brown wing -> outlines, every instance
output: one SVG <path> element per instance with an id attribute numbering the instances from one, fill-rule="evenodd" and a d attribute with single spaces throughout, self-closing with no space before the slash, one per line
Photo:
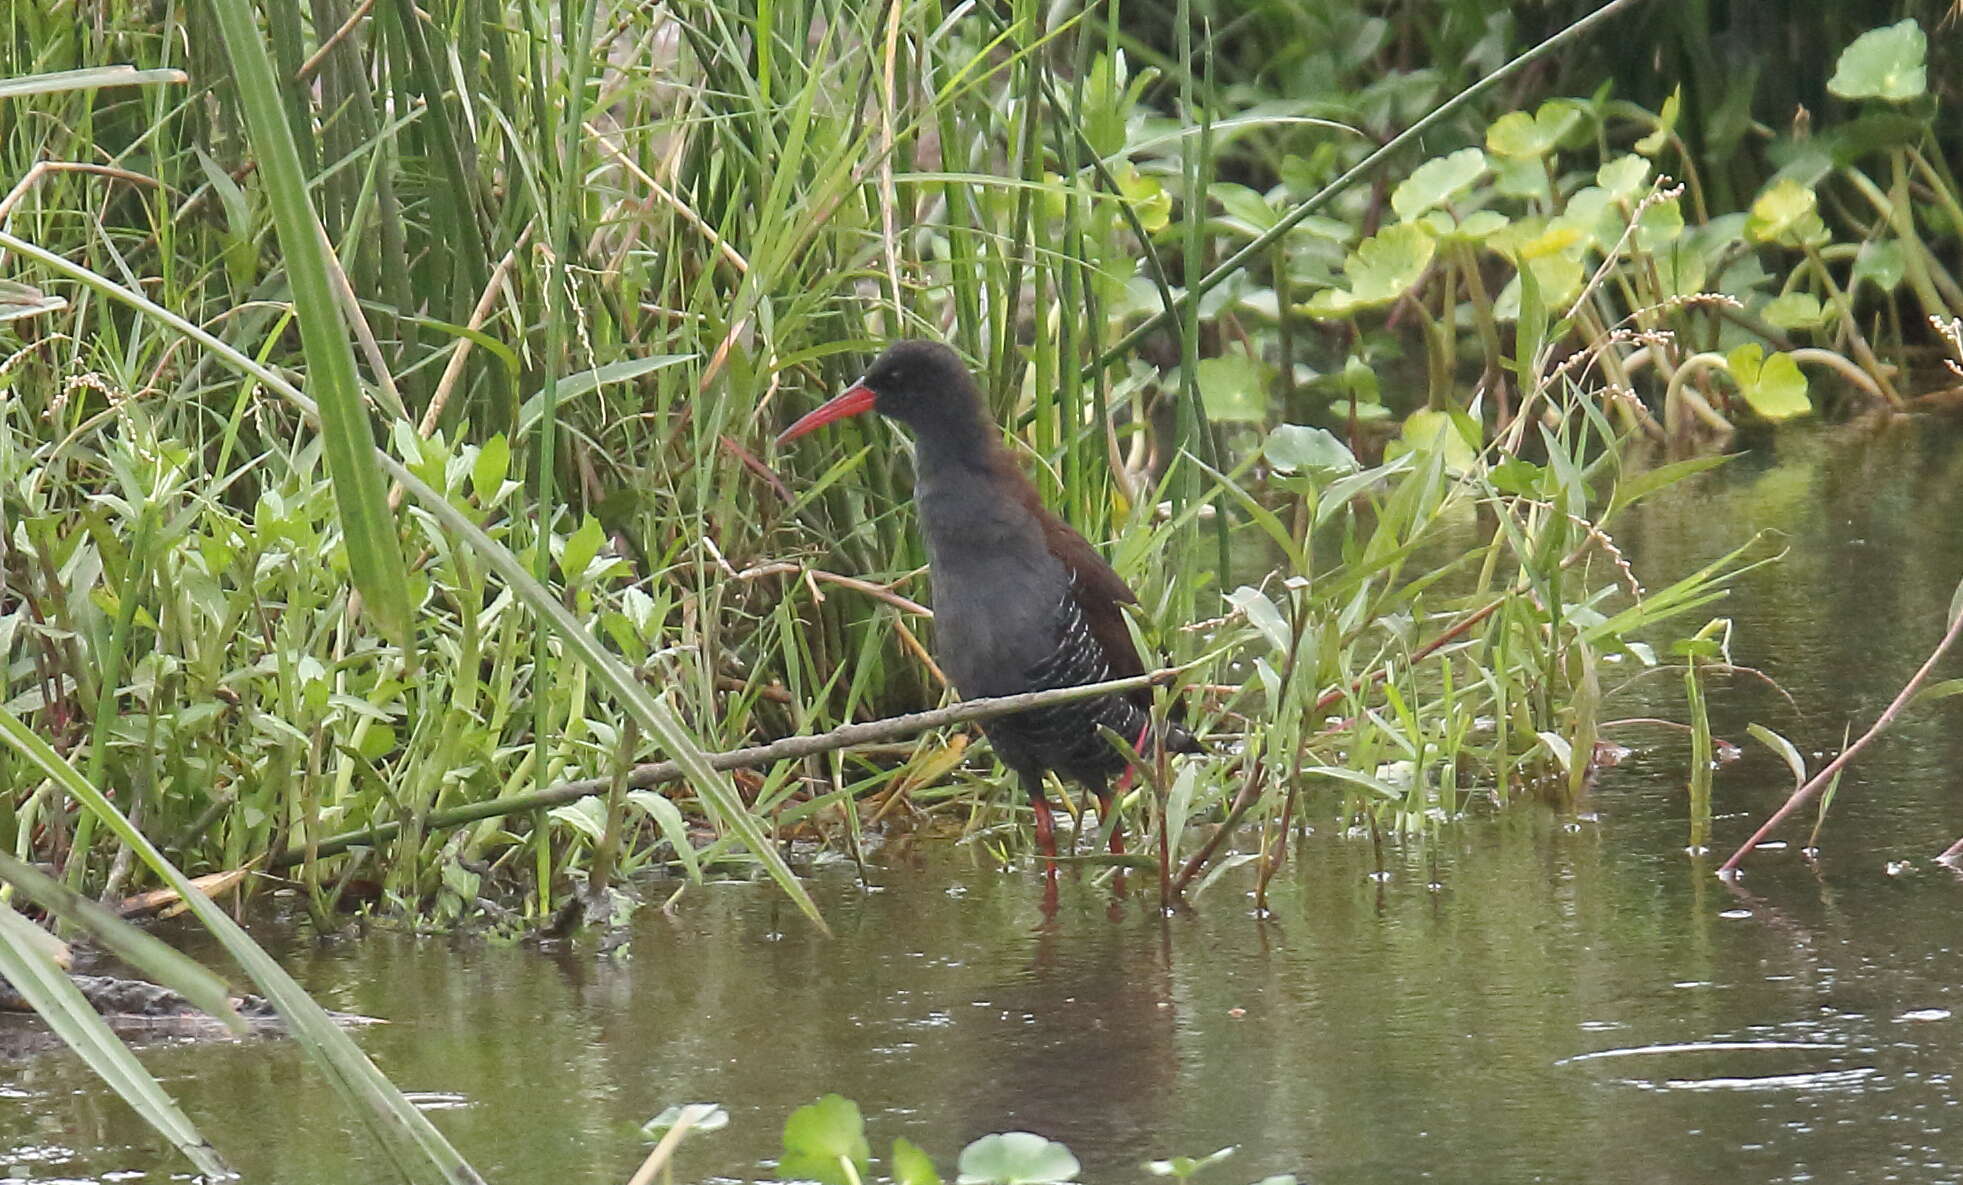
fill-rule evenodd
<path id="1" fill-rule="evenodd" d="M 1081 534 L 1048 509 L 1039 507 L 1038 516 L 1051 552 L 1059 558 L 1074 577 L 1079 603 L 1093 637 L 1104 651 L 1113 679 L 1147 673 L 1131 635 L 1120 605 L 1137 603 L 1135 594 Z M 1150 692 L 1142 689 L 1128 697 L 1149 708 Z"/>
<path id="2" fill-rule="evenodd" d="M 1115 571 L 1076 529 L 1044 505 L 1038 492 L 1005 449 L 999 449 L 992 459 L 996 468 L 1041 526 L 1048 548 L 1073 576 L 1078 602 L 1091 633 L 1104 652 L 1113 679 L 1147 673 L 1119 606 L 1138 603 L 1136 596 Z M 1150 691 L 1142 689 L 1128 697 L 1149 710 L 1151 702 Z"/>

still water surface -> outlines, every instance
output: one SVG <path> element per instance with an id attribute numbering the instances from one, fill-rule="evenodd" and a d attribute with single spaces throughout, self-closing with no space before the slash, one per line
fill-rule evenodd
<path id="1" fill-rule="evenodd" d="M 940 843 L 888 849 L 863 888 L 847 867 L 821 873 L 812 887 L 838 937 L 818 940 L 768 887 L 727 883 L 687 894 L 674 918 L 646 910 L 623 960 L 384 934 L 322 946 L 278 928 L 261 934 L 324 1004 L 390 1020 L 357 1036 L 387 1074 L 422 1098 L 457 1147 L 493 1182 L 623 1183 L 645 1153 L 635 1126 L 674 1102 L 719 1101 L 731 1125 L 684 1145 L 679 1180 L 767 1180 L 784 1115 L 827 1090 L 858 1100 L 880 1156 L 902 1135 L 928 1149 L 951 1180 L 953 1153 L 989 1130 L 1031 1129 L 1068 1143 L 1092 1183 L 1144 1180 L 1143 1160 L 1240 1146 L 1199 1180 L 1237 1185 L 1287 1171 L 1307 1182 L 1963 1182 L 1963 881 L 1930 860 L 1963 831 L 1963 733 L 1954 699 L 1910 718 L 1845 779 L 1817 862 L 1790 846 L 1755 857 L 1735 889 L 1685 853 L 1682 740 L 1631 731 L 1636 755 L 1602 779 L 1579 819 L 1529 807 L 1454 828 L 1433 843 L 1389 848 L 1381 871 L 1370 844 L 1321 828 L 1304 842 L 1261 921 L 1232 875 L 1178 917 L 1067 879 L 1056 925 L 1041 928 L 1034 875 Z M 1963 565 L 1963 437 L 1907 426 L 1787 432 L 1660 504 L 1618 536 L 1653 580 L 1691 569 L 1765 526 L 1785 532 L 1791 552 L 1715 609 L 1735 620 L 1734 653 L 1791 692 L 1798 710 L 1760 683 L 1742 679 L 1714 691 L 1717 730 L 1749 749 L 1717 775 L 1720 844 L 1740 840 L 1790 786 L 1780 762 L 1749 747 L 1743 726 L 1760 720 L 1814 752 L 1872 718 L 1933 644 Z M 393 1180 L 388 1166 L 289 1042 L 150 1046 L 142 1057 L 247 1180 L 315 1185 Z M 187 1170 L 76 1061 L 59 1052 L 0 1066 L 0 1182 L 170 1180 Z M 1611 714 L 1668 710 L 1633 692 Z"/>

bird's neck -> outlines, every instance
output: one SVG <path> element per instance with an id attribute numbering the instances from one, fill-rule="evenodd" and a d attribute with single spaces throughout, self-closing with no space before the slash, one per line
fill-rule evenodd
<path id="1" fill-rule="evenodd" d="M 957 478 L 963 473 L 993 473 L 1007 459 L 999 428 L 982 415 L 978 405 L 955 404 L 930 419 L 910 425 L 914 429 L 916 470 L 922 474 L 944 471 Z"/>

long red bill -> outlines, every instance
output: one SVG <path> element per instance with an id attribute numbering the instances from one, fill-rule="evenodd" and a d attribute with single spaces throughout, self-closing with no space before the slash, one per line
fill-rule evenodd
<path id="1" fill-rule="evenodd" d="M 776 444 L 781 445 L 835 420 L 863 413 L 873 409 L 876 397 L 873 390 L 859 382 L 798 420 L 777 437 Z"/>

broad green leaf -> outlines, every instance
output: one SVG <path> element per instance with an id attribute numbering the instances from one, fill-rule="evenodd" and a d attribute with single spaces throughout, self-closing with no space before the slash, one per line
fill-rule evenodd
<path id="1" fill-rule="evenodd" d="M 1579 259 L 1564 253 L 1531 256 L 1526 258 L 1524 272 L 1534 277 L 1543 310 L 1553 310 L 1567 305 L 1579 292 L 1586 275 Z M 1495 316 L 1501 320 L 1511 321 L 1521 316 L 1522 294 L 1519 276 L 1517 273 L 1494 302 Z"/>
<path id="2" fill-rule="evenodd" d="M 1797 364 L 1789 354 L 1776 353 L 1762 359 L 1763 349 L 1758 343 L 1748 343 L 1734 349 L 1727 357 L 1727 368 L 1747 402 L 1759 416 L 1774 422 L 1811 413 L 1812 408 L 1807 395 L 1807 383 Z"/>
<path id="3" fill-rule="evenodd" d="M 1659 281 L 1666 296 L 1683 296 L 1702 292 L 1705 288 L 1708 272 L 1704 252 L 1680 243 L 1657 254 L 1654 259 Z"/>
<path id="4" fill-rule="evenodd" d="M 1606 252 L 1620 237 L 1626 224 L 1621 209 L 1608 191 L 1598 186 L 1588 186 L 1572 194 L 1564 211 L 1554 219 L 1544 239 L 1553 240 L 1559 232 L 1570 233 L 1572 240 L 1554 249 L 1565 250 L 1575 245 Z M 1549 249 L 1537 242 L 1529 245 L 1533 256 L 1549 254 Z"/>
<path id="5" fill-rule="evenodd" d="M 1426 162 L 1415 170 L 1393 190 L 1391 201 L 1393 209 L 1401 219 L 1409 221 L 1429 210 L 1449 205 L 1472 187 L 1489 170 L 1485 153 L 1475 145 Z"/>
<path id="6" fill-rule="evenodd" d="M 795 1110 L 786 1122 L 783 1132 L 784 1155 L 779 1166 L 780 1177 L 821 1182 L 825 1185 L 852 1185 L 864 1179 L 870 1164 L 870 1148 L 864 1134 L 863 1119 L 857 1104 L 835 1093 Z"/>
<path id="7" fill-rule="evenodd" d="M 1235 350 L 1218 357 L 1200 360 L 1196 373 L 1200 395 L 1209 419 L 1217 422 L 1256 423 L 1267 419 L 1268 385 L 1264 366 L 1241 351 Z"/>
<path id="8" fill-rule="evenodd" d="M 1488 478 L 1496 488 L 1506 493 L 1524 497 L 1541 498 L 1546 496 L 1548 478 L 1543 467 L 1518 457 L 1513 457 L 1489 469 Z"/>
<path id="9" fill-rule="evenodd" d="M 652 789 L 636 789 L 628 792 L 625 797 L 628 802 L 639 807 L 655 820 L 691 880 L 699 879 L 700 873 L 695 850 L 684 819 L 678 807 L 665 796 Z"/>
<path id="10" fill-rule="evenodd" d="M 1307 305 L 1309 316 L 1346 317 L 1360 310 L 1391 304 L 1421 279 L 1436 250 L 1436 243 L 1420 224 L 1398 223 L 1361 242 L 1346 262 L 1345 271 L 1349 286 L 1347 290 L 1330 289 L 1316 294 Z"/>
<path id="11" fill-rule="evenodd" d="M 1049 1185 L 1074 1180 L 1082 1169 L 1078 1160 L 1064 1145 L 1030 1132 L 1008 1132 L 984 1136 L 965 1147 L 958 1159 L 958 1185 Z"/>
<path id="12" fill-rule="evenodd" d="M 1903 246 L 1899 239 L 1864 241 L 1850 273 L 1848 289 L 1855 289 L 1864 281 L 1871 283 L 1883 293 L 1891 293 L 1902 284 L 1906 268 Z"/>
<path id="13" fill-rule="evenodd" d="M 1861 35 L 1841 54 L 1834 74 L 1828 83 L 1829 92 L 1850 99 L 1877 98 L 1892 102 L 1899 102 L 1919 97 L 1927 91 L 1926 64 L 1927 39 L 1916 19 L 1909 18 L 1892 25 L 1875 29 Z"/>
<path id="14" fill-rule="evenodd" d="M 942 1185 L 942 1181 L 930 1157 L 916 1145 L 904 1138 L 895 1138 L 889 1167 L 892 1175 L 893 1185 Z"/>
<path id="15" fill-rule="evenodd" d="M 1799 291 L 1786 293 L 1767 302 L 1760 310 L 1759 314 L 1767 323 L 1785 330 L 1816 329 L 1822 324 L 1830 310 L 1810 293 Z"/>
<path id="16" fill-rule="evenodd" d="M 502 489 L 509 470 L 511 454 L 508 440 L 504 433 L 496 433 L 480 447 L 472 465 L 471 476 L 472 491 L 480 505 L 488 506 Z"/>
<path id="17" fill-rule="evenodd" d="M 584 798 L 551 809 L 547 812 L 551 819 L 568 825 L 584 834 L 593 843 L 599 843 L 603 839 L 607 810 L 604 800 L 596 796 Z"/>
<path id="18" fill-rule="evenodd" d="M 1357 463 L 1349 448 L 1326 429 L 1283 423 L 1271 430 L 1263 445 L 1263 455 L 1268 464 L 1278 472 L 1291 474 L 1304 471 L 1349 473 L 1356 471 Z"/>
<path id="19" fill-rule="evenodd" d="M 1109 169 L 1117 186 L 1120 197 L 1131 205 L 1140 223 L 1148 234 L 1156 235 L 1169 224 L 1172 203 L 1170 194 L 1156 178 L 1143 174 L 1131 161 L 1122 161 Z"/>
<path id="20" fill-rule="evenodd" d="M 1341 384 L 1345 394 L 1353 397 L 1360 402 L 1375 405 L 1381 405 L 1381 389 L 1379 380 L 1374 369 L 1357 354 L 1352 353 L 1346 359 L 1341 378 Z"/>
<path id="21" fill-rule="evenodd" d="M 1351 289 L 1361 301 L 1387 304 L 1411 288 L 1422 276 L 1434 253 L 1434 242 L 1420 227 L 1401 225 L 1388 228 L 1360 243 L 1346 269 Z"/>
<path id="22" fill-rule="evenodd" d="M 1533 115 L 1520 111 L 1507 113 L 1493 123 L 1487 133 L 1486 148 L 1497 155 L 1517 159 L 1537 159 L 1553 152 L 1580 121 L 1580 112 L 1571 101 L 1549 100 Z"/>
<path id="23" fill-rule="evenodd" d="M 1475 211 L 1460 221 L 1444 210 L 1431 210 L 1416 221 L 1440 241 L 1479 243 L 1506 227 L 1510 222 L 1505 215 L 1493 210 Z"/>
<path id="24" fill-rule="evenodd" d="M 1652 253 L 1665 250 L 1683 236 L 1685 225 L 1680 199 L 1673 198 L 1651 204 L 1643 209 L 1630 240 L 1632 249 Z"/>
<path id="25" fill-rule="evenodd" d="M 1649 176 L 1650 163 L 1638 155 L 1624 155 L 1603 164 L 1596 173 L 1597 184 L 1615 198 L 1632 201 L 1638 198 Z"/>
<path id="26" fill-rule="evenodd" d="M 1405 419 L 1396 447 L 1386 449 L 1386 456 L 1401 455 L 1405 451 L 1423 453 L 1442 452 L 1447 470 L 1457 473 L 1464 473 L 1473 467 L 1477 458 L 1477 445 L 1465 438 L 1460 425 L 1448 411 L 1420 410 Z"/>
<path id="27" fill-rule="evenodd" d="M 1800 246 L 1822 242 L 1828 237 L 1825 226 L 1817 212 L 1817 202 L 1813 191 L 1789 176 L 1770 186 L 1753 201 L 1745 232 L 1753 241 L 1791 246 Z"/>
<path id="28" fill-rule="evenodd" d="M 1218 202 L 1230 219 L 1239 224 L 1238 228 L 1257 234 L 1267 231 L 1279 220 L 1279 215 L 1261 194 L 1246 186 L 1227 182 L 1218 182 L 1208 187 L 1208 194 Z"/>

